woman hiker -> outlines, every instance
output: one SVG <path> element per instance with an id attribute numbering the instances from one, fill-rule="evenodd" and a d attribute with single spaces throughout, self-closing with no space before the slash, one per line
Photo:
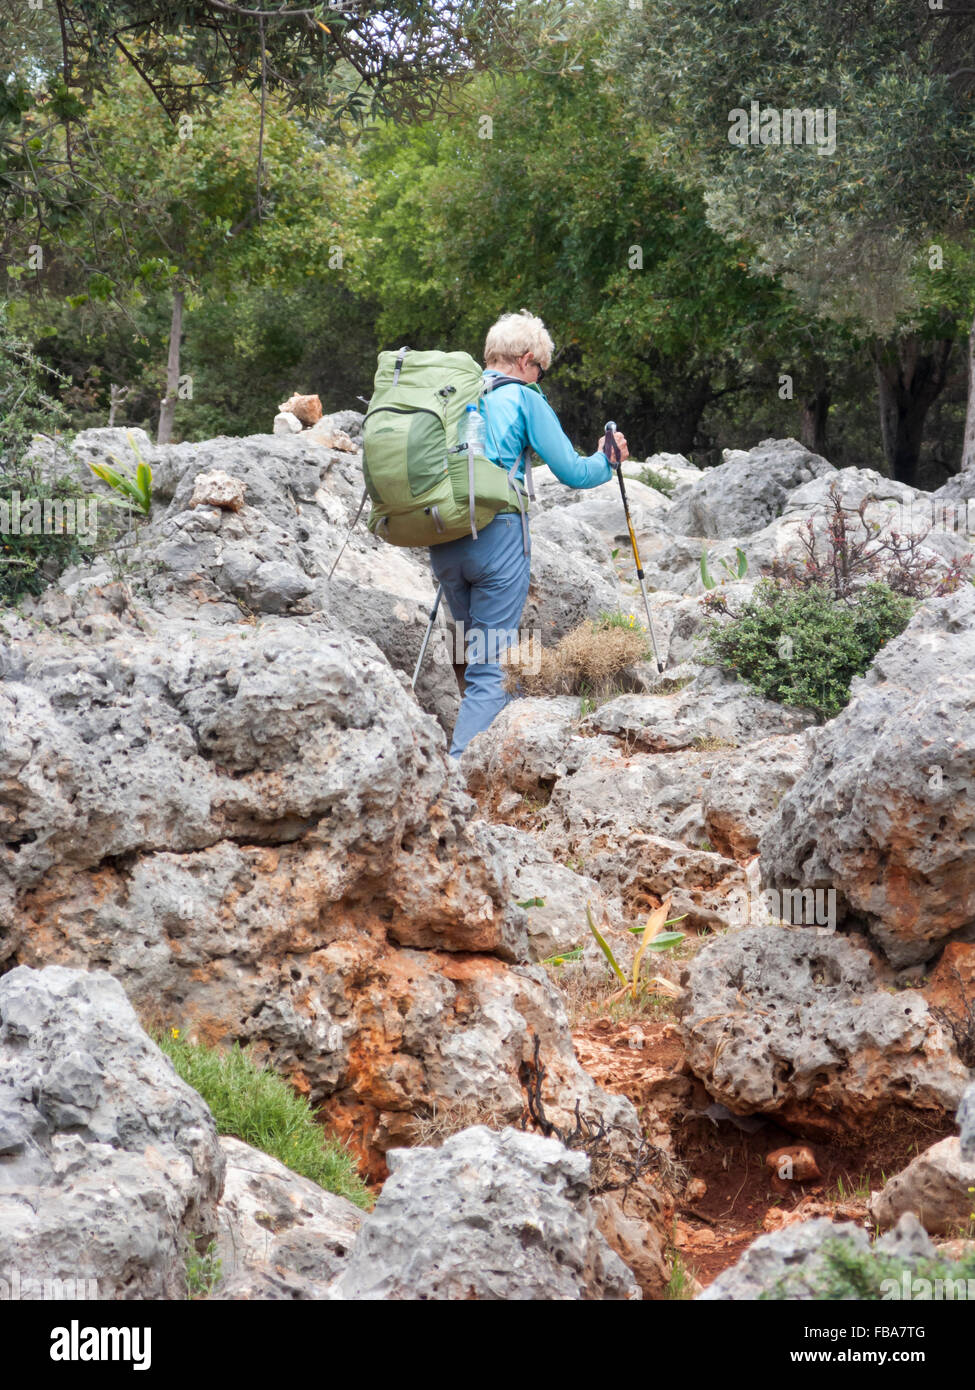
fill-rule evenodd
<path id="1" fill-rule="evenodd" d="M 530 575 L 530 540 L 526 554 L 520 513 L 516 508 L 499 514 L 474 537 L 470 535 L 430 548 L 431 567 L 446 596 L 453 617 L 468 643 L 469 660 L 463 679 L 460 667 L 455 667 L 463 697 L 452 738 L 450 755 L 457 759 L 474 735 L 488 728 L 502 708 L 515 697 L 505 691 L 498 636 L 516 633 L 528 592 Z M 560 427 L 557 416 L 536 387 L 551 363 L 554 344 L 541 319 L 524 310 L 502 316 L 489 330 L 485 344 L 485 386 L 492 377 L 511 377 L 522 383 L 486 391 L 483 402 L 486 419 L 486 457 L 508 469 L 521 457 L 515 476 L 523 484 L 525 450 L 532 448 L 559 481 L 574 489 L 588 489 L 610 481 L 614 473 L 600 445 L 589 457 L 579 456 Z M 625 437 L 615 432 L 621 462 L 629 457 Z"/>

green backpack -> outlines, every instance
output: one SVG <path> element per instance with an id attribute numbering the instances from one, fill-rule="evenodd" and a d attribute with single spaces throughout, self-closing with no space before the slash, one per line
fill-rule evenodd
<path id="1" fill-rule="evenodd" d="M 484 392 L 516 380 L 500 376 L 485 384 L 480 366 L 465 352 L 415 351 L 405 348 L 380 353 L 374 388 L 363 423 L 363 472 L 366 492 L 372 504 L 367 526 L 373 534 L 397 546 L 428 547 L 477 533 L 500 512 L 517 509 L 521 515 L 526 553 L 528 545 L 524 500 L 534 496 L 526 450 L 525 492 L 514 479 L 521 458 L 508 470 L 458 442 L 458 429 L 470 404 L 479 405 Z"/>

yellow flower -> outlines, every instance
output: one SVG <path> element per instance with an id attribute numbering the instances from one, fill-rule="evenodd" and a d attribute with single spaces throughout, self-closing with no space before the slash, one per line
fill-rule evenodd
<path id="1" fill-rule="evenodd" d="M 180 1034 L 180 1030 L 175 1027 L 171 1027 L 170 1032 L 173 1040 L 178 1040 Z"/>

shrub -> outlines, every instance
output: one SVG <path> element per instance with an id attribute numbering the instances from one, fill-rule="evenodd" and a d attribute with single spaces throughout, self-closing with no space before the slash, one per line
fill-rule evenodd
<path id="1" fill-rule="evenodd" d="M 213 1115 L 219 1133 L 233 1136 L 279 1160 L 294 1171 L 366 1209 L 372 1200 L 358 1173 L 352 1156 L 339 1140 L 324 1135 L 308 1103 L 283 1078 L 267 1068 L 259 1066 L 236 1043 L 229 1053 L 181 1038 L 175 1028 L 155 1040 L 172 1062 L 181 1078 L 202 1096 Z"/>
<path id="2" fill-rule="evenodd" d="M 819 1301 L 879 1301 L 903 1294 L 906 1273 L 908 1289 L 916 1279 L 927 1281 L 932 1287 L 926 1295 L 929 1300 L 936 1284 L 952 1280 L 955 1291 L 959 1286 L 953 1281 L 965 1281 L 966 1287 L 960 1297 L 967 1298 L 967 1282 L 975 1275 L 975 1256 L 968 1255 L 957 1261 L 936 1257 L 909 1261 L 885 1252 L 856 1250 L 839 1237 L 823 1243 L 823 1267 L 811 1276 L 804 1276 L 801 1269 L 780 1279 L 773 1289 L 761 1295 L 764 1300 L 790 1300 L 798 1296 L 809 1297 Z M 913 1290 L 913 1297 L 925 1298 L 924 1290 Z"/>
<path id="3" fill-rule="evenodd" d="M 598 698 L 616 691 L 618 678 L 628 668 L 650 658 L 645 631 L 628 615 L 602 615 L 598 621 L 588 620 L 562 638 L 555 648 L 536 649 L 529 654 L 515 647 L 505 654 L 505 687 L 510 692 L 528 696 L 553 696 L 567 694 Z"/>
<path id="4" fill-rule="evenodd" d="M 924 553 L 923 545 L 930 531 L 902 533 L 867 520 L 866 515 L 869 499 L 864 499 L 854 511 L 844 506 L 838 484 L 830 485 L 823 537 L 818 536 L 813 517 L 806 521 L 798 535 L 803 554 L 801 563 L 777 559 L 767 572 L 790 587 L 818 587 L 828 589 L 835 599 L 848 599 L 868 581 L 882 582 L 899 594 L 915 598 L 946 595 L 956 591 L 970 572 L 972 554 L 945 563 L 938 555 Z"/>
<path id="5" fill-rule="evenodd" d="M 764 580 L 739 611 L 732 613 L 720 602 L 711 605 L 713 619 L 707 633 L 707 652 L 711 661 L 735 673 L 763 695 L 784 704 L 810 709 L 823 719 L 833 718 L 849 702 L 852 677 L 864 674 L 880 647 L 905 628 L 916 605 L 910 597 L 894 593 L 886 584 L 872 583 L 861 589 L 845 603 L 836 601 L 828 589 L 818 586 L 791 589 Z M 722 612 L 731 620 L 722 622 L 715 614 Z"/>
<path id="6" fill-rule="evenodd" d="M 676 481 L 648 466 L 643 469 L 638 476 L 638 481 L 660 492 L 669 498 L 675 490 Z"/>

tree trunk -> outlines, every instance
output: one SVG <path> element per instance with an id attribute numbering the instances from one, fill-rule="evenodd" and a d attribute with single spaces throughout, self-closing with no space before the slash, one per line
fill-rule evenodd
<path id="1" fill-rule="evenodd" d="M 712 397 L 710 377 L 700 376 L 691 381 L 679 402 L 669 423 L 664 449 L 689 457 L 697 444 L 701 418 Z"/>
<path id="2" fill-rule="evenodd" d="M 827 422 L 831 399 L 831 395 L 828 385 L 819 386 L 808 396 L 803 399 L 801 407 L 801 441 L 805 447 L 817 454 L 826 457 L 827 443 Z"/>
<path id="3" fill-rule="evenodd" d="M 913 486 L 916 478 L 925 420 L 928 410 L 945 386 L 949 361 L 954 340 L 946 337 L 927 344 L 914 334 L 900 337 L 893 343 L 874 342 L 873 356 L 878 386 L 882 439 L 889 477 Z"/>
<path id="4" fill-rule="evenodd" d="M 968 388 L 966 420 L 961 460 L 961 470 L 975 470 L 975 321 L 974 319 L 969 338 Z"/>
<path id="5" fill-rule="evenodd" d="M 157 435 L 157 444 L 168 444 L 171 438 L 179 383 L 180 352 L 182 332 L 182 322 L 184 295 L 182 290 L 174 290 L 167 368 L 166 395 L 162 402 Z"/>

